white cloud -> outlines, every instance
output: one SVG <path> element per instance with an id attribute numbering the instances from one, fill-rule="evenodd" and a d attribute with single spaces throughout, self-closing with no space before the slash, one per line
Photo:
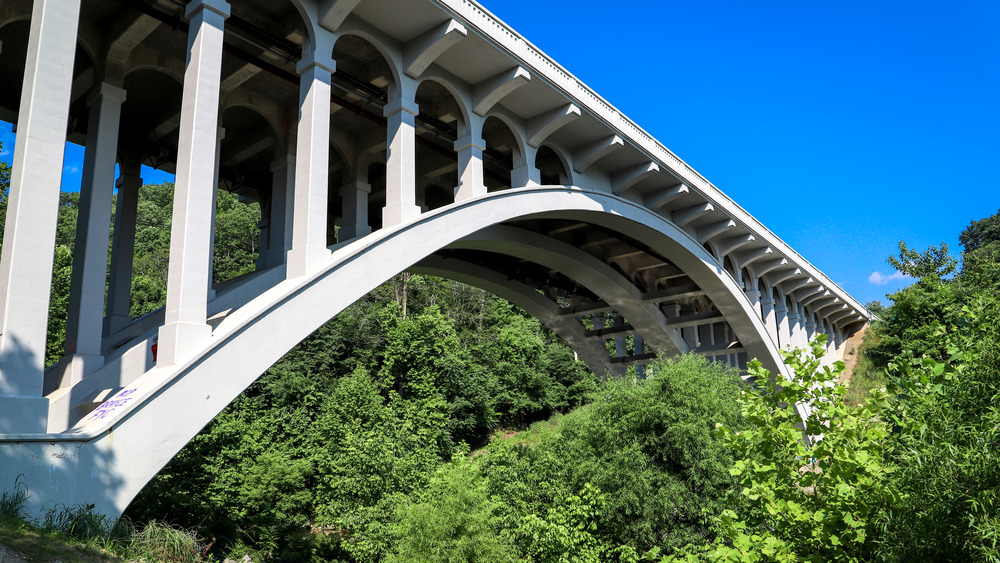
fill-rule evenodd
<path id="1" fill-rule="evenodd" d="M 910 277 L 902 273 L 897 271 L 887 276 L 875 270 L 868 278 L 869 282 L 876 285 L 884 285 L 892 281 L 907 279 Z"/>

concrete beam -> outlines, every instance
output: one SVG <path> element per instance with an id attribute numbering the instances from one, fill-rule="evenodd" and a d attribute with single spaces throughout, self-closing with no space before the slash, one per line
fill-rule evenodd
<path id="1" fill-rule="evenodd" d="M 732 252 L 756 241 L 756 237 L 751 234 L 743 234 L 722 240 L 718 245 L 718 249 L 721 256 L 725 257 Z"/>
<path id="2" fill-rule="evenodd" d="M 574 104 L 570 103 L 565 105 L 543 113 L 529 119 L 527 125 L 528 143 L 531 147 L 538 148 L 547 137 L 565 125 L 573 121 L 581 116 L 581 110 Z"/>
<path id="3" fill-rule="evenodd" d="M 613 193 L 620 195 L 625 193 L 638 183 L 646 178 L 661 172 L 659 166 L 654 162 L 650 161 L 621 171 L 612 176 L 612 185 Z"/>
<path id="4" fill-rule="evenodd" d="M 517 66 L 495 75 L 480 82 L 474 86 L 472 91 L 473 111 L 480 116 L 484 116 L 502 99 L 530 81 L 531 77 L 529 72 L 521 66 Z"/>
<path id="5" fill-rule="evenodd" d="M 781 267 L 788 265 L 787 259 L 783 258 L 779 258 L 774 260 L 770 260 L 756 265 L 750 266 L 749 270 L 754 277 L 761 278 L 766 274 Z"/>
<path id="6" fill-rule="evenodd" d="M 815 285 L 816 283 L 810 276 L 804 279 L 800 279 L 790 283 L 786 286 L 781 287 L 782 292 L 786 295 L 790 295 L 797 290 L 810 285 Z M 781 282 L 779 283 L 783 284 L 786 282 Z"/>
<path id="7" fill-rule="evenodd" d="M 816 295 L 801 298 L 799 302 L 804 307 L 809 305 L 814 302 L 823 298 L 831 297 L 832 295 L 828 290 L 819 291 Z"/>
<path id="8" fill-rule="evenodd" d="M 735 254 L 735 260 L 740 267 L 746 267 L 762 259 L 771 257 L 773 253 L 771 246 L 757 249 Z"/>
<path id="9" fill-rule="evenodd" d="M 672 200 L 690 194 L 690 188 L 686 185 L 682 183 L 670 187 L 658 192 L 647 194 L 644 198 L 644 205 L 651 210 L 656 211 L 668 204 Z"/>
<path id="10" fill-rule="evenodd" d="M 670 328 L 683 328 L 699 326 L 706 324 L 725 321 L 724 316 L 719 311 L 706 311 L 708 312 L 697 313 L 673 318 L 665 325 Z"/>
<path id="11" fill-rule="evenodd" d="M 672 220 L 677 226 L 682 228 L 695 220 L 704 214 L 712 212 L 716 209 L 711 203 L 702 203 L 700 204 L 677 210 L 671 213 Z"/>
<path id="12" fill-rule="evenodd" d="M 796 277 L 801 276 L 803 272 L 798 268 L 792 268 L 788 269 L 778 270 L 781 272 L 768 277 L 767 279 L 772 287 L 777 287 L 786 280 Z"/>
<path id="13" fill-rule="evenodd" d="M 468 32 L 464 25 L 453 19 L 451 19 L 431 29 L 404 45 L 404 73 L 413 78 L 417 78 L 442 54 L 467 36 Z"/>
<path id="14" fill-rule="evenodd" d="M 585 146 L 574 153 L 573 157 L 574 163 L 574 170 L 578 173 L 582 174 L 600 159 L 607 155 L 624 146 L 624 141 L 619 135 L 612 135 Z"/>
<path id="15" fill-rule="evenodd" d="M 737 341 L 733 341 L 731 342 L 725 342 L 717 344 L 701 346 L 692 350 L 692 353 L 710 357 L 724 355 L 746 352 L 746 349 Z"/>
<path id="16" fill-rule="evenodd" d="M 697 236 L 699 243 L 703 244 L 729 230 L 737 227 L 738 225 L 733 219 L 727 219 L 702 227 L 697 230 Z"/>

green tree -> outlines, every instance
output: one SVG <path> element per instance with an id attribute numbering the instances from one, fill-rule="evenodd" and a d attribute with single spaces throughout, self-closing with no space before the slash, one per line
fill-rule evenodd
<path id="1" fill-rule="evenodd" d="M 984 219 L 971 221 L 968 227 L 962 231 L 959 236 L 959 242 L 963 247 L 965 253 L 969 253 L 989 244 L 995 242 L 1000 242 L 1000 210 L 997 213 Z"/>
<path id="2" fill-rule="evenodd" d="M 516 551 L 510 537 L 500 534 L 502 527 L 499 517 L 495 513 L 495 503 L 490 500 L 485 484 L 478 468 L 463 452 L 453 458 L 452 462 L 441 467 L 430 480 L 427 487 L 415 495 L 415 499 L 399 505 L 391 529 L 395 541 L 387 562 L 517 562 Z"/>
<path id="3" fill-rule="evenodd" d="M 723 540 L 697 556 L 690 553 L 677 559 L 724 561 L 867 561 L 873 559 L 878 546 L 876 534 L 878 517 L 900 498 L 890 479 L 896 467 L 883 461 L 890 429 L 880 416 L 889 396 L 877 391 L 867 403 L 857 408 L 845 405 L 845 388 L 837 382 L 844 363 L 838 362 L 832 367 L 823 365 L 825 335 L 821 335 L 808 349 L 782 353 L 795 376 L 790 380 L 769 372 L 754 360 L 748 369 L 763 388 L 744 392 L 741 401 L 750 429 L 735 431 L 721 424 L 719 434 L 737 453 L 731 472 L 740 479 L 742 491 L 731 499 L 718 521 Z M 801 418 L 796 405 L 809 411 L 805 419 Z M 811 438 L 809 446 L 803 438 L 803 433 Z"/>

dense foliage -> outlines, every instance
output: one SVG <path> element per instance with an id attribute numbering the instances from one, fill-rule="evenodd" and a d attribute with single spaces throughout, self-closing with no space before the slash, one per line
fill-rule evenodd
<path id="1" fill-rule="evenodd" d="M 889 263 L 916 281 L 871 308 L 883 319 L 872 327 L 861 352 L 872 381 L 885 382 L 868 393 L 856 388 L 847 402 L 839 366 L 817 360 L 821 347 L 786 352 L 791 380 L 751 366 L 759 387 L 739 387 L 735 373 L 695 356 L 654 362 L 646 378 L 597 379 L 550 331 L 512 305 L 467 285 L 402 273 L 344 311 L 288 353 L 200 433 L 143 491 L 128 511 L 139 522 L 164 520 L 200 531 L 215 555 L 291 561 L 800 561 L 1000 561 L 1000 214 L 971 223 L 959 237 L 964 249 L 959 262 L 944 245 L 919 252 L 904 245 Z M 130 313 L 137 318 L 162 306 L 165 296 L 173 187 L 168 184 L 142 187 Z M 214 282 L 252 272 L 257 253 L 259 210 L 222 191 L 217 210 Z M 61 194 L 46 361 L 54 362 L 62 348 L 79 195 Z M 0 219 L 4 218 L 9 170 L 0 163 Z M 810 416 L 803 422 L 794 405 L 807 406 Z"/>

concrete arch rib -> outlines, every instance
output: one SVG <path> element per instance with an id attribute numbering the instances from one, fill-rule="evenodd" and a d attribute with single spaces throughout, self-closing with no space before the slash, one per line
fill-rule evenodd
<path id="1" fill-rule="evenodd" d="M 388 279 L 452 243 L 503 222 L 531 218 L 566 218 L 604 226 L 644 243 L 683 269 L 713 300 L 751 356 L 757 356 L 767 369 L 788 373 L 752 306 L 735 282 L 695 240 L 662 217 L 641 206 L 606 193 L 559 187 L 539 187 L 506 190 L 468 200 L 420 215 L 409 222 L 336 247 L 317 272 L 284 281 L 254 296 L 219 323 L 194 357 L 169 366 L 159 366 L 138 377 L 106 405 L 63 434 L 0 435 L 0 481 L 25 473 L 30 494 L 29 509 L 39 513 L 43 504 L 54 500 L 66 504 L 95 504 L 96 511 L 118 516 L 148 481 L 217 414 L 290 349 L 332 317 Z M 599 267 L 581 267 L 582 258 L 570 267 L 588 269 L 593 276 Z"/>
<path id="2" fill-rule="evenodd" d="M 478 287 L 517 305 L 544 324 L 572 348 L 594 373 L 600 377 L 613 370 L 608 353 L 602 341 L 584 338 L 581 325 L 567 319 L 560 314 L 557 305 L 529 286 L 512 280 L 497 272 L 459 259 L 432 256 L 423 260 L 409 270 L 450 279 Z"/>
<path id="3" fill-rule="evenodd" d="M 667 320 L 656 305 L 642 303 L 640 291 L 628 280 L 602 261 L 573 246 L 533 232 L 513 227 L 499 225 L 483 229 L 452 244 L 448 248 L 487 250 L 528 260 L 554 269 L 568 276 L 595 293 L 608 303 L 615 303 L 615 307 L 643 337 L 650 346 L 669 355 L 676 355 L 688 351 L 688 347 L 675 329 L 666 329 Z"/>

